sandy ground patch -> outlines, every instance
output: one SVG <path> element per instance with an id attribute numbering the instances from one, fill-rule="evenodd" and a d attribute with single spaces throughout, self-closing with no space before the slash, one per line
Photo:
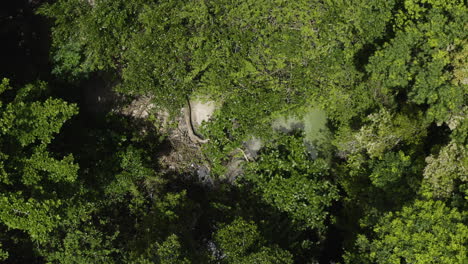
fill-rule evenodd
<path id="1" fill-rule="evenodd" d="M 214 101 L 208 101 L 194 100 L 190 102 L 191 108 L 191 117 L 193 124 L 194 127 L 197 128 L 201 125 L 203 121 L 207 122 L 211 117 L 216 109 L 216 105 Z"/>

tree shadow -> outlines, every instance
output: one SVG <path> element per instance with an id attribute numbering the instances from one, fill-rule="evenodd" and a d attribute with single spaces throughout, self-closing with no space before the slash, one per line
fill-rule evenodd
<path id="1" fill-rule="evenodd" d="M 36 80 L 49 80 L 51 65 L 49 61 L 50 35 L 50 27 L 49 22 L 45 18 L 35 14 L 35 9 L 44 1 L 12 0 L 2 1 L 0 9 L 0 33 L 1 41 L 0 56 L 2 59 L 0 66 L 0 77 L 6 77 L 12 80 L 12 84 L 20 87 Z"/>

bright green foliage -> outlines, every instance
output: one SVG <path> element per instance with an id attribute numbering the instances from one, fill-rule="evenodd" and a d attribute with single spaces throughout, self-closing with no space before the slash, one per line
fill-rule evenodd
<path id="1" fill-rule="evenodd" d="M 315 160 L 311 160 L 305 148 L 302 137 L 283 136 L 262 152 L 258 162 L 254 163 L 245 177 L 254 184 L 256 190 L 265 202 L 290 216 L 300 229 L 306 228 L 317 229 L 321 231 L 325 228 L 324 223 L 328 216 L 327 209 L 334 200 L 338 199 L 338 194 L 335 186 L 327 179 L 328 173 L 328 165 L 325 160 L 319 158 Z"/>
<path id="2" fill-rule="evenodd" d="M 370 58 L 370 62 L 367 68 L 371 76 L 374 92 L 383 104 L 393 104 L 393 97 L 399 94 L 407 95 L 409 102 L 421 105 L 426 104 L 430 106 L 427 112 L 427 117 L 438 122 L 443 122 L 447 120 L 451 112 L 458 112 L 466 101 L 467 89 L 465 84 L 460 86 L 452 84 L 453 73 L 449 70 L 450 56 L 463 48 L 463 40 L 466 36 L 466 24 L 468 20 L 468 9 L 461 1 L 450 1 L 446 4 L 438 1 L 405 1 L 405 11 L 401 10 L 397 17 L 396 33 L 394 38 L 386 44 Z"/>
<path id="3" fill-rule="evenodd" d="M 463 1 L 459 0 L 450 0 L 446 1 L 436 0 L 408 0 L 404 2 L 404 9 L 408 12 L 404 13 L 401 9 L 397 17 L 401 20 L 396 24 L 399 25 L 403 24 L 409 20 L 415 21 L 422 20 L 432 11 L 436 10 L 438 11 L 442 10 L 446 10 L 450 11 L 463 9 L 465 7 Z"/>
<path id="4" fill-rule="evenodd" d="M 358 108 L 343 103 L 345 110 L 339 112 L 337 118 L 333 112 L 329 112 L 329 116 L 338 122 L 334 143 L 342 160 L 341 164 L 336 166 L 340 185 L 346 191 L 345 200 L 346 212 L 356 217 L 360 227 L 371 228 L 386 210 L 396 209 L 405 201 L 413 199 L 422 193 L 427 197 L 444 198 L 463 208 L 466 201 L 461 198 L 466 189 L 462 175 L 464 155 L 461 150 L 466 144 L 467 127 L 466 118 L 467 87 L 464 82 L 466 25 L 468 19 L 466 6 L 460 1 L 400 1 L 394 8 L 392 18 L 388 21 L 386 34 L 381 41 L 373 42 L 374 50 L 369 50 L 368 63 L 363 57 L 364 77 L 349 91 L 363 94 L 358 101 Z M 452 140 L 450 153 L 443 151 L 439 161 L 434 152 L 425 164 L 424 159 L 428 154 L 427 150 L 436 151 L 446 148 L 439 141 Z M 365 110 L 351 119 L 344 118 L 359 108 Z M 337 93 L 331 98 L 342 98 L 346 95 Z M 424 177 L 422 187 L 420 181 Z"/>
<path id="5" fill-rule="evenodd" d="M 159 246 L 157 250 L 157 254 L 159 257 L 159 263 L 164 264 L 186 264 L 191 263 L 187 260 L 188 259 L 183 257 L 180 251 L 181 247 L 176 235 L 171 235 L 162 243 Z"/>
<path id="6" fill-rule="evenodd" d="M 60 128 L 64 122 L 77 112 L 75 106 L 69 105 L 58 99 L 48 99 L 44 102 L 24 102 L 17 99 L 14 102 L 7 105 L 2 110 L 2 132 L 5 136 L 15 138 L 22 147 L 32 144 L 37 140 L 42 144 L 46 144 L 50 143 L 53 134 L 58 133 Z"/>
<path id="7" fill-rule="evenodd" d="M 38 183 L 41 179 L 41 173 L 45 172 L 49 180 L 53 182 L 71 182 L 75 181 L 77 174 L 78 169 L 78 165 L 73 163 L 74 160 L 72 155 L 65 156 L 62 160 L 57 160 L 49 156 L 48 152 L 47 152 L 43 146 L 39 147 L 41 148 L 37 148 L 30 158 L 25 160 L 24 163 L 26 164 L 23 172 L 22 183 L 26 185 L 33 185 Z"/>
<path id="8" fill-rule="evenodd" d="M 70 264 L 77 263 L 75 264 L 98 263 L 114 263 L 111 256 L 119 251 L 113 247 L 113 243 L 117 234 L 113 236 L 104 236 L 101 231 L 97 230 L 91 226 L 87 226 L 80 230 L 67 230 L 65 238 L 60 243 L 60 247 L 51 253 L 47 254 L 47 260 L 53 262 L 58 262 L 66 264 Z"/>
<path id="9" fill-rule="evenodd" d="M 239 97 L 251 96 L 250 100 L 258 99 L 267 92 L 274 97 L 293 98 L 296 89 L 304 89 L 291 82 L 289 72 L 293 65 L 301 64 L 304 57 L 293 48 L 305 40 L 300 31 L 309 16 L 305 9 L 304 3 L 292 3 L 285 1 L 247 1 L 233 4 L 228 1 L 209 2 L 187 1 L 171 1 L 163 3 L 148 5 L 140 17 L 144 32 L 134 35 L 134 41 L 124 56 L 129 62 L 123 71 L 124 82 L 120 90 L 132 94 L 143 94 L 150 93 L 155 96 L 157 102 L 171 109 L 185 103 L 185 98 L 193 92 L 208 93 L 211 97 L 224 101 L 238 101 Z M 270 17 L 259 15 L 265 11 Z M 289 91 L 285 91 L 285 86 L 290 86 Z M 253 13 L 247 10 L 258 10 Z M 258 109 L 254 113 L 262 113 Z"/>
<path id="10" fill-rule="evenodd" d="M 422 201 L 418 200 L 412 205 L 403 207 L 401 211 L 386 214 L 373 229 L 375 233 L 375 238 L 369 239 L 362 235 L 359 236 L 357 243 L 362 253 L 353 262 L 349 253 L 347 259 L 349 263 L 355 263 L 355 261 L 362 263 L 454 263 L 464 263 L 468 256 L 467 246 L 468 236 L 468 228 L 465 223 L 467 215 L 456 210 L 448 207 L 439 201 Z"/>
<path id="11" fill-rule="evenodd" d="M 355 104 L 356 96 L 362 101 L 367 96 L 362 93 L 352 93 L 342 86 L 349 87 L 360 74 L 353 70 L 354 56 L 367 44 L 385 33 L 386 23 L 390 20 L 393 1 L 372 1 L 366 0 L 321 2 L 317 1 L 244 1 L 233 3 L 229 1 L 169 1 L 144 5 L 145 1 L 117 1 L 97 0 L 93 5 L 77 0 L 63 0 L 42 7 L 40 13 L 55 19 L 56 26 L 53 30 L 54 55 L 57 72 L 70 72 L 74 75 L 110 68 L 122 69 L 123 84 L 118 90 L 128 94 L 152 94 L 158 104 L 174 110 L 184 104 L 186 97 L 194 92 L 206 94 L 220 101 L 232 102 L 240 105 L 239 98 L 249 98 L 248 105 L 261 101 L 264 107 L 245 112 L 262 116 L 285 105 L 276 103 L 280 100 L 289 104 L 303 103 L 304 96 L 314 95 L 321 96 L 324 89 L 327 94 L 337 96 L 340 92 L 342 101 L 323 98 L 322 103 L 329 105 L 332 112 L 346 104 Z M 238 107 L 230 110 L 241 111 Z"/>
<path id="12" fill-rule="evenodd" d="M 307 75 L 310 79 L 306 84 L 314 83 L 315 89 L 309 89 L 312 93 L 312 100 L 319 103 L 326 111 L 330 119 L 335 122 L 346 123 L 351 119 L 364 114 L 367 109 L 375 104 L 373 96 L 367 84 L 363 81 L 363 69 L 368 57 L 378 42 L 387 37 L 388 25 L 392 18 L 392 10 L 395 5 L 394 1 L 378 1 L 356 0 L 354 1 L 323 1 L 323 10 L 319 10 L 320 17 L 314 20 L 316 24 L 316 34 L 313 40 L 313 47 L 305 54 L 306 58 L 313 55 L 314 59 L 308 67 Z"/>
<path id="13" fill-rule="evenodd" d="M 45 242 L 47 239 L 47 234 L 53 230 L 60 223 L 60 217 L 57 211 L 61 204 L 61 200 L 51 199 L 39 201 L 33 198 L 25 199 L 22 192 L 18 192 L 16 193 L 5 193 L 0 196 L 0 219 L 1 223 L 7 226 L 11 229 L 23 230 L 29 234 L 33 240 L 40 242 Z"/>
<path id="14" fill-rule="evenodd" d="M 190 59 L 189 50 L 189 39 L 192 33 L 193 21 L 186 15 L 184 1 L 168 1 L 163 3 L 150 5 L 146 6 L 140 16 L 139 22 L 142 24 L 143 32 L 136 34 L 125 55 L 125 59 L 128 61 L 123 71 L 124 86 L 119 90 L 129 94 L 150 94 L 156 97 L 156 101 L 171 110 L 179 107 L 185 104 L 185 96 L 187 96 L 193 84 L 184 80 L 189 73 L 187 70 L 187 63 Z"/>
<path id="15" fill-rule="evenodd" d="M 382 159 L 377 161 L 373 161 L 373 164 L 371 165 L 372 173 L 369 177 L 374 185 L 381 188 L 384 188 L 393 183 L 393 184 L 399 181 L 410 168 L 411 164 L 410 156 L 405 155 L 401 150 L 397 153 L 391 152 L 384 155 Z"/>
<path id="16" fill-rule="evenodd" d="M 145 167 L 142 161 L 143 150 L 136 149 L 130 146 L 128 149 L 118 154 L 120 161 L 121 172 L 115 175 L 115 180 L 110 183 L 106 188 L 106 194 L 113 197 L 118 196 L 122 196 L 130 192 L 136 196 L 138 195 L 138 190 L 137 186 L 138 182 L 142 182 L 145 178 L 149 179 L 155 175 L 154 171 L 149 168 Z"/>
<path id="17" fill-rule="evenodd" d="M 220 247 L 223 249 L 224 254 L 229 258 L 235 259 L 239 258 L 244 255 L 245 252 L 256 243 L 259 235 L 258 231 L 254 223 L 246 221 L 242 219 L 237 219 L 229 225 L 218 231 L 215 238 Z"/>
<path id="18" fill-rule="evenodd" d="M 29 235 L 32 240 L 38 243 L 44 243 L 49 240 L 48 235 L 60 224 L 63 205 L 63 201 L 60 197 L 61 191 L 54 188 L 54 183 L 67 183 L 74 182 L 77 176 L 78 166 L 70 154 L 58 160 L 48 151 L 47 147 L 66 120 L 77 113 L 76 106 L 68 104 L 61 100 L 49 98 L 44 101 L 34 101 L 36 96 L 40 95 L 45 88 L 43 82 L 36 85 L 29 85 L 17 91 L 13 100 L 0 102 L 0 222 L 10 230 L 20 230 Z M 4 79 L 0 88 L 2 92 L 11 89 L 8 85 L 8 81 Z"/>
<path id="19" fill-rule="evenodd" d="M 221 250 L 222 254 L 223 263 L 245 264 L 250 263 L 268 264 L 279 263 L 293 263 L 291 254 L 284 250 L 274 247 L 270 248 L 262 246 L 261 236 L 258 231 L 256 225 L 252 222 L 248 222 L 240 218 L 238 218 L 228 225 L 217 231 L 215 235 L 215 241 Z"/>
<path id="20" fill-rule="evenodd" d="M 61 160 L 51 157 L 47 150 L 47 146 L 59 131 L 64 122 L 77 113 L 76 106 L 67 104 L 61 100 L 49 98 L 43 103 L 36 101 L 32 102 L 28 101 L 28 93 L 35 90 L 30 86 L 26 86 L 25 89 L 20 89 L 13 101 L 1 106 L 0 122 L 1 126 L 0 139 L 0 149 L 1 153 L 0 158 L 1 179 L 4 184 L 15 184 L 17 180 L 21 179 L 21 183 L 41 191 L 40 181 L 48 180 L 54 182 L 73 182 L 76 177 L 78 166 L 73 163 L 73 157 L 69 154 Z"/>
<path id="21" fill-rule="evenodd" d="M 143 95 L 153 99 L 154 105 L 170 112 L 175 119 L 189 98 L 205 98 L 215 101 L 218 107 L 212 119 L 197 131 L 210 141 L 202 146 L 211 179 L 202 182 L 193 171 L 175 171 L 158 163 L 174 154 L 160 144 L 159 135 L 146 120 L 124 117 L 118 109 L 105 116 L 82 113 L 56 138 L 64 123 L 77 113 L 76 107 L 49 96 L 50 91 L 42 81 L 13 91 L 4 79 L 0 87 L 0 228 L 9 234 L 0 237 L 0 242 L 11 258 L 16 246 L 24 243 L 37 262 L 68 263 L 285 263 L 343 262 L 339 255 L 345 248 L 348 263 L 463 263 L 467 253 L 466 201 L 468 195 L 467 170 L 468 101 L 467 53 L 468 9 L 462 0 L 248 0 L 236 1 L 164 0 L 57 0 L 43 5 L 38 12 L 52 20 L 51 58 L 55 76 L 79 85 L 92 75 L 111 79 L 124 102 Z M 305 114 L 303 133 L 278 134 L 271 126 L 277 116 L 289 116 L 294 113 Z M 255 158 L 243 154 L 250 138 L 260 139 L 261 147 Z M 225 172 L 234 170 L 242 174 L 234 176 Z M 0 259 L 7 256 L 0 249 Z M 88 98 L 72 98 L 83 102 Z"/>

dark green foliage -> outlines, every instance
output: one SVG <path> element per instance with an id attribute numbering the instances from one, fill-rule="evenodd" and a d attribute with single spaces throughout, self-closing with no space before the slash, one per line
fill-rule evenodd
<path id="1" fill-rule="evenodd" d="M 467 258 L 468 162 L 467 152 L 468 114 L 467 34 L 468 8 L 462 0 L 300 0 L 296 1 L 276 0 L 165 0 L 56 0 L 41 4 L 36 13 L 50 19 L 52 76 L 47 81 L 13 80 L 17 83 L 33 82 L 17 88 L 4 78 L 0 85 L 0 260 L 9 263 L 418 263 L 465 263 Z M 187 142 L 173 141 L 174 134 L 165 135 L 153 122 L 167 111 L 172 121 L 178 120 L 181 109 L 194 97 L 215 101 L 217 108 L 212 119 L 196 130 L 209 141 L 200 147 L 188 143 L 186 150 L 197 152 L 197 161 L 180 161 L 182 154 L 172 151 Z M 151 99 L 156 110 L 149 111 L 149 118 L 137 118 L 126 113 L 124 104 L 142 96 Z M 87 87 L 95 78 L 103 79 L 120 94 L 101 99 L 99 87 Z M 0 34 L 13 31 L 9 27 L 21 14 L 12 15 L 0 9 Z M 97 104 L 107 100 L 113 101 L 105 112 L 87 110 L 89 99 L 96 92 Z M 278 129 L 274 123 L 283 117 L 297 120 L 293 128 Z M 27 37 L 15 41 L 6 37 L 5 41 L 17 51 Z M 210 174 L 203 179 L 196 172 L 200 164 L 210 169 Z M 46 68 L 30 70 L 44 76 Z M 259 148 L 250 151 L 249 144 L 255 141 Z M 38 1 L 23 1 L 30 8 Z M 186 168 L 169 162 L 192 164 Z M 23 27 L 18 35 L 28 34 Z M 46 35 L 30 39 L 47 39 Z"/>
<path id="2" fill-rule="evenodd" d="M 262 151 L 260 159 L 251 166 L 246 174 L 246 179 L 254 184 L 255 190 L 266 203 L 289 215 L 292 220 L 297 226 L 298 229 L 317 229 L 319 233 L 325 229 L 324 224 L 328 216 L 327 209 L 333 201 L 338 200 L 338 195 L 336 187 L 327 179 L 329 175 L 329 168 L 327 162 L 320 158 L 316 159 L 312 161 L 304 146 L 303 138 L 299 137 L 282 137 L 277 141 L 273 142 Z"/>
<path id="3" fill-rule="evenodd" d="M 59 243 L 54 251 L 47 253 L 47 260 L 52 262 L 69 263 L 113 263 L 111 255 L 116 253 L 119 251 L 111 245 L 115 242 L 115 238 L 117 234 L 113 236 L 106 236 L 100 231 L 91 226 L 85 226 L 78 229 L 68 229 L 65 237 Z"/>
<path id="4" fill-rule="evenodd" d="M 397 22 L 395 26 L 398 30 L 392 40 L 384 45 L 370 60 L 368 67 L 376 92 L 381 95 L 379 99 L 389 105 L 389 99 L 398 94 L 405 94 L 408 98 L 408 103 L 413 103 L 419 105 L 425 104 L 429 106 L 427 113 L 428 118 L 437 122 L 446 122 L 451 112 L 458 113 L 466 102 L 466 85 L 459 86 L 452 83 L 452 73 L 449 66 L 451 54 L 463 49 L 463 40 L 466 36 L 466 23 L 468 19 L 467 10 L 461 1 L 450 1 L 446 4 L 438 1 L 430 1 L 426 6 L 418 1 L 406 1 L 404 5 L 409 12 L 405 14 L 402 9 L 396 17 Z"/>
<path id="5" fill-rule="evenodd" d="M 251 222 L 247 222 L 240 218 L 235 220 L 231 223 L 218 231 L 215 235 L 215 240 L 218 245 L 221 252 L 223 263 L 236 263 L 240 264 L 255 263 L 267 264 L 280 263 L 293 263 L 291 254 L 290 253 L 275 246 L 269 248 L 261 245 L 265 242 L 263 242 L 255 224 Z"/>
<path id="6" fill-rule="evenodd" d="M 53 72 L 62 78 L 73 79 L 84 76 L 99 70 L 121 69 L 121 54 L 127 48 L 130 35 L 134 32 L 139 30 L 135 22 L 141 5 L 145 1 L 93 1 L 93 5 L 81 0 L 60 0 L 53 4 L 45 4 L 39 9 L 38 13 L 54 19 L 55 25 L 52 31 L 53 35 L 52 56 L 55 65 Z"/>

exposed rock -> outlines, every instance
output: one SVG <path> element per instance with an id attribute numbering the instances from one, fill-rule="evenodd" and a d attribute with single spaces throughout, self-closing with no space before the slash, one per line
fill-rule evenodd
<path id="1" fill-rule="evenodd" d="M 242 165 L 244 162 L 244 160 L 239 158 L 233 158 L 229 163 L 227 166 L 227 171 L 225 175 L 226 179 L 230 182 L 234 182 L 237 177 L 243 173 Z"/>
<path id="2" fill-rule="evenodd" d="M 140 118 L 144 119 L 148 117 L 150 112 L 155 108 L 155 106 L 152 102 L 152 98 L 148 96 L 143 96 L 134 100 L 127 106 L 121 110 L 119 111 L 124 115 L 131 116 L 135 118 Z M 157 115 L 166 121 L 169 115 L 166 111 L 159 111 Z"/>
<path id="3" fill-rule="evenodd" d="M 195 132 L 195 129 L 194 124 L 191 117 L 191 109 L 190 102 L 188 102 L 188 106 L 183 109 L 184 115 L 184 122 L 186 126 L 185 126 L 187 133 L 188 136 L 193 143 L 203 144 L 208 142 L 208 140 L 203 138 Z"/>
<path id="4" fill-rule="evenodd" d="M 204 101 L 197 99 L 195 100 L 190 101 L 191 113 L 191 118 L 193 123 L 194 129 L 197 129 L 204 121 L 207 122 L 211 118 L 213 114 L 216 109 L 216 103 L 213 101 Z"/>
<path id="5" fill-rule="evenodd" d="M 304 128 L 304 121 L 299 118 L 294 116 L 290 116 L 286 117 L 284 116 L 280 116 L 282 117 L 279 117 L 274 121 L 272 125 L 273 129 L 279 132 L 285 133 L 289 133 L 293 131 L 299 130 L 303 130 Z"/>
<path id="6" fill-rule="evenodd" d="M 254 137 L 252 137 L 252 138 L 244 143 L 244 144 L 246 148 L 246 155 L 250 157 L 249 158 L 255 159 L 257 156 L 258 152 L 262 147 L 262 143 L 261 139 Z"/>
<path id="7" fill-rule="evenodd" d="M 87 3 L 93 7 L 95 6 L 95 0 L 85 0 Z"/>

